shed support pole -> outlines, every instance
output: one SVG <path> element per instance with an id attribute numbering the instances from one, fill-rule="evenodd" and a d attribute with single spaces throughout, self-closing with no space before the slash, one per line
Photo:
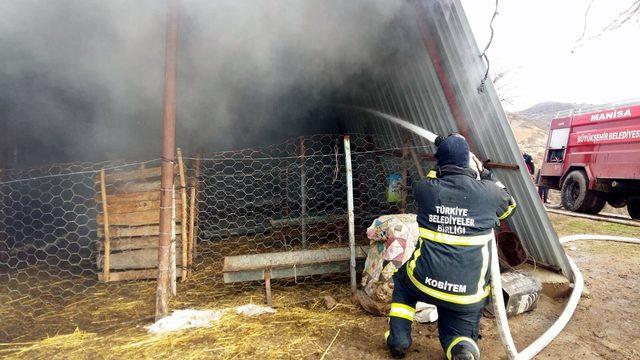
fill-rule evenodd
<path id="1" fill-rule="evenodd" d="M 407 203 L 407 199 L 408 167 L 408 141 L 409 140 L 405 139 L 402 149 L 402 184 L 401 201 L 400 212 L 404 214 L 406 210 Z"/>
<path id="2" fill-rule="evenodd" d="M 169 284 L 169 259 L 171 236 L 172 210 L 172 197 L 174 178 L 173 172 L 175 149 L 176 92 L 177 61 L 178 21 L 178 0 L 168 0 L 165 58 L 165 74 L 163 104 L 162 158 L 161 177 L 161 195 L 159 221 L 158 268 L 155 315 L 157 321 L 168 314 Z"/>
<path id="3" fill-rule="evenodd" d="M 103 167 L 100 172 L 100 177 L 101 195 L 103 214 L 104 238 L 104 253 L 103 276 L 103 282 L 110 282 L 110 231 L 108 211 L 108 207 L 106 189 L 106 180 L 105 171 Z"/>
<path id="4" fill-rule="evenodd" d="M 353 294 L 355 294 L 357 289 L 356 274 L 356 264 L 355 241 L 354 207 L 353 184 L 353 177 L 350 147 L 350 140 L 349 135 L 344 135 L 344 142 L 345 162 L 346 172 L 347 194 L 348 222 L 350 257 L 350 267 L 351 289 Z"/>
<path id="5" fill-rule="evenodd" d="M 300 167 L 301 189 L 301 217 L 300 215 L 301 223 L 301 237 L 302 245 L 303 249 L 306 249 L 307 242 L 306 223 L 306 185 L 306 180 L 305 157 L 305 152 L 304 137 L 301 136 L 300 139 L 301 163 Z"/>
<path id="6" fill-rule="evenodd" d="M 177 294 L 177 287 L 176 280 L 177 276 L 176 243 L 176 208 L 175 189 L 175 185 L 172 194 L 172 214 L 171 233 L 170 256 L 169 268 L 170 280 L 170 293 L 174 298 Z"/>
<path id="7" fill-rule="evenodd" d="M 414 147 L 411 147 L 410 150 L 411 155 L 415 166 L 418 172 L 420 179 L 424 179 L 426 177 L 425 174 L 424 169 L 421 164 L 420 160 Z"/>
<path id="8" fill-rule="evenodd" d="M 187 227 L 188 223 L 187 216 L 187 191 L 185 170 L 181 148 L 177 148 L 178 159 L 180 182 L 181 208 L 181 236 L 182 246 L 181 269 L 182 281 L 185 281 L 187 277 L 189 266 L 190 265 L 188 261 L 189 256 L 188 231 Z"/>
<path id="9" fill-rule="evenodd" d="M 196 259 L 197 253 L 198 237 L 199 215 L 199 206 L 194 206 L 194 215 L 191 216 L 194 218 L 195 224 L 191 235 L 192 239 L 192 261 Z M 195 191 L 193 192 L 195 195 L 195 204 L 197 204 L 197 200 L 198 194 L 200 177 L 201 169 L 201 154 L 198 154 L 195 161 L 195 165 L 194 185 Z"/>

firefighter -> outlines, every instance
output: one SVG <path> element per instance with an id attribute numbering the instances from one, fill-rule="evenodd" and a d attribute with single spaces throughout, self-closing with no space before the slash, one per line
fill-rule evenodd
<path id="1" fill-rule="evenodd" d="M 480 360 L 480 355 L 477 343 L 482 309 L 490 292 L 489 280 L 490 272 L 490 247 L 494 226 L 514 212 L 515 202 L 505 189 L 470 151 L 467 141 L 461 135 L 453 134 L 444 139 L 437 138 L 437 170 L 429 173 L 428 178 L 415 184 L 413 190 L 418 207 L 419 240 L 413 255 L 393 276 L 394 288 L 390 313 L 390 328 L 385 335 L 387 345 L 393 358 L 403 358 L 411 343 L 411 328 L 417 301 L 433 304 L 438 308 L 439 339 L 447 359 L 466 360 Z"/>

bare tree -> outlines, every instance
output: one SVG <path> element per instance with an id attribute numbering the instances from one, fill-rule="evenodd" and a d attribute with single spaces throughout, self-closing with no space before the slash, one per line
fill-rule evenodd
<path id="1" fill-rule="evenodd" d="M 633 20 L 640 23 L 640 0 L 635 0 L 606 25 L 595 34 L 590 36 L 585 39 L 588 27 L 589 14 L 593 4 L 594 4 L 595 0 L 589 0 L 584 16 L 584 24 L 582 33 L 576 41 L 574 48 L 570 51 L 573 53 L 578 49 L 583 46 L 585 42 L 592 40 L 599 37 L 608 32 L 618 29 Z"/>
<path id="2" fill-rule="evenodd" d="M 494 86 L 495 91 L 498 95 L 500 101 L 505 104 L 512 105 L 516 97 L 514 94 L 514 88 L 513 83 L 510 79 L 511 70 L 509 69 L 498 68 L 494 71 L 491 71 L 491 80 Z"/>

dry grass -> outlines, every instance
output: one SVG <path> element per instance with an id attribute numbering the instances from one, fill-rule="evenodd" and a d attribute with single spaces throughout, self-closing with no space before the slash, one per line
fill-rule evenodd
<path id="1" fill-rule="evenodd" d="M 272 287 L 274 304 L 278 313 L 250 318 L 227 312 L 219 322 L 208 328 L 194 329 L 163 336 L 148 335 L 143 326 L 153 323 L 155 286 L 155 281 L 124 282 L 105 284 L 95 284 L 82 293 L 64 299 L 64 303 L 44 303 L 34 296 L 22 298 L 3 304 L 1 314 L 22 314 L 8 317 L 8 322 L 2 325 L 5 331 L 16 330 L 11 343 L 0 344 L 0 357 L 11 359 L 43 359 L 56 358 L 75 359 L 98 358 L 170 358 L 190 359 L 213 358 L 290 358 L 319 357 L 326 349 L 338 330 L 354 326 L 368 316 L 351 303 L 349 286 L 344 276 L 299 284 L 275 282 Z M 249 303 L 264 304 L 263 287 L 256 283 L 239 286 L 222 285 L 220 277 L 221 260 L 213 256 L 210 263 L 202 265 L 187 281 L 178 284 L 178 296 L 171 300 L 171 308 L 221 309 Z M 30 290 L 35 293 L 45 293 L 52 280 L 44 278 L 37 285 L 31 284 Z M 323 298 L 331 294 L 340 304 L 330 311 L 325 308 Z M 24 341 L 45 335 L 44 340 Z"/>
<path id="2" fill-rule="evenodd" d="M 370 324 L 373 319 L 351 303 L 348 283 L 337 281 L 317 280 L 303 284 L 273 283 L 274 304 L 279 312 L 251 319 L 229 312 L 219 322 L 208 328 L 194 329 L 163 336 L 148 335 L 143 326 L 152 323 L 155 287 L 154 281 L 129 282 L 95 285 L 91 290 L 66 299 L 64 303 L 37 312 L 32 308 L 39 303 L 31 297 L 24 297 L 0 307 L 0 316 L 7 327 L 5 316 L 9 314 L 25 314 L 23 323 L 18 320 L 8 325 L 20 331 L 28 330 L 22 338 L 14 338 L 12 343 L 0 344 L 0 357 L 11 359 L 43 359 L 144 358 L 191 359 L 216 358 L 226 359 L 265 358 L 320 358 L 327 350 L 329 359 L 335 347 L 328 347 L 337 334 L 336 344 L 348 342 L 364 324 Z M 257 284 L 240 288 L 220 284 L 220 261 L 214 259 L 211 263 L 202 267 L 187 281 L 178 285 L 178 296 L 171 301 L 172 308 L 220 309 L 247 303 L 264 303 L 263 288 Z M 556 229 L 560 235 L 581 232 L 591 232 L 638 236 L 638 228 L 574 218 L 550 215 Z M 325 308 L 322 298 L 330 294 L 340 303 L 331 312 Z M 31 342 L 35 335 L 46 338 Z M 600 246 L 596 242 L 588 246 Z M 43 286 L 50 284 L 43 280 Z"/>
<path id="3" fill-rule="evenodd" d="M 226 313 L 220 321 L 209 328 L 194 329 L 163 336 L 148 335 L 141 325 L 150 324 L 151 320 L 140 322 L 140 310 L 153 311 L 151 306 L 141 301 L 118 297 L 99 306 L 88 305 L 102 300 L 98 297 L 89 297 L 45 318 L 39 318 L 38 321 L 47 321 L 51 324 L 54 317 L 60 320 L 80 312 L 89 313 L 91 317 L 98 319 L 84 329 L 80 327 L 70 333 L 53 335 L 41 340 L 32 342 L 15 342 L 0 345 L 0 357 L 11 359 L 80 358 L 178 358 L 182 359 L 219 358 L 298 358 L 322 354 L 337 330 L 354 326 L 367 316 L 350 303 L 348 284 L 317 286 L 306 285 L 294 286 L 274 286 L 274 300 L 277 310 L 276 314 L 250 318 L 230 312 Z M 197 308 L 222 308 L 249 302 L 262 303 L 262 289 L 244 292 L 244 296 L 228 296 L 224 302 L 204 299 Z M 198 299 L 185 299 L 194 292 L 187 292 L 172 301 L 173 308 L 186 308 Z M 321 297 L 330 293 L 339 300 L 339 305 L 330 311 L 325 308 Z M 104 322 L 99 331 L 91 331 L 92 326 Z M 123 320 L 127 314 L 133 315 L 129 321 Z M 112 314 L 112 321 L 103 318 Z"/>

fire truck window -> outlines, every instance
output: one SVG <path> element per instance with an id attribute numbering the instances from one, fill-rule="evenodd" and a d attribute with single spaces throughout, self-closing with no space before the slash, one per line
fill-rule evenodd
<path id="1" fill-rule="evenodd" d="M 551 134 L 551 138 L 549 144 L 549 148 L 554 149 L 561 149 L 566 147 L 568 142 L 570 128 L 563 128 L 557 129 L 552 130 Z"/>
<path id="2" fill-rule="evenodd" d="M 559 162 L 563 162 L 564 157 L 565 149 L 557 149 L 555 150 L 549 150 L 548 157 L 548 162 L 559 163 Z"/>

